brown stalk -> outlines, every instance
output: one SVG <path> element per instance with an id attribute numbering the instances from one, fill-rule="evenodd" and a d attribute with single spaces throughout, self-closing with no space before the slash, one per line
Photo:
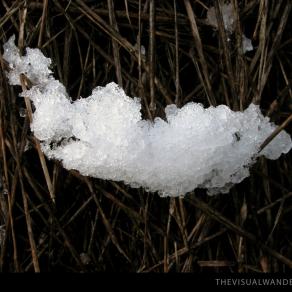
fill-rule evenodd
<path id="1" fill-rule="evenodd" d="M 53 191 L 53 188 L 52 183 L 50 178 L 48 169 L 46 163 L 44 155 L 41 149 L 40 142 L 35 138 L 34 137 L 35 144 L 39 157 L 43 171 L 47 185 L 49 191 L 50 197 L 54 203 L 55 201 L 55 195 Z M 30 123 L 32 123 L 33 118 L 32 117 L 32 111 L 31 104 L 29 98 L 30 97 L 25 97 L 25 102 Z M 25 76 L 23 75 L 20 76 L 20 77 L 22 89 L 23 91 L 27 90 L 27 81 Z"/>
<path id="2" fill-rule="evenodd" d="M 215 0 L 214 4 L 217 20 L 219 32 L 221 44 L 223 48 L 223 54 L 226 67 L 228 76 L 229 87 L 231 91 L 233 103 L 234 103 L 234 110 L 238 109 L 238 100 L 235 83 L 234 77 L 234 73 L 232 67 L 231 60 L 230 51 L 228 47 L 228 36 L 224 26 L 223 17 L 221 12 L 221 8 L 219 0 Z"/>
<path id="3" fill-rule="evenodd" d="M 43 9 L 42 13 L 40 29 L 39 33 L 38 42 L 38 47 L 40 48 L 42 43 L 43 35 L 45 27 L 47 14 L 48 6 L 48 0 L 43 0 L 42 11 Z"/>
<path id="4" fill-rule="evenodd" d="M 150 32 L 149 37 L 149 71 L 150 91 L 150 103 L 149 108 L 152 114 L 152 118 L 155 114 L 156 105 L 155 102 L 155 81 L 154 83 L 155 77 L 155 62 L 156 64 L 155 57 L 155 6 L 155 0 L 150 0 L 149 16 L 149 28 Z"/>
<path id="5" fill-rule="evenodd" d="M 225 217 L 223 216 L 217 211 L 213 209 L 204 202 L 200 200 L 194 196 L 192 199 L 188 199 L 188 202 L 195 206 L 201 210 L 206 214 L 217 221 L 224 225 L 227 228 L 233 231 L 249 240 L 260 247 L 261 249 L 289 267 L 292 268 L 292 260 L 291 260 L 273 249 L 265 245 L 252 234 L 246 231 L 229 220 Z"/>
<path id="6" fill-rule="evenodd" d="M 175 87 L 176 91 L 175 98 L 175 104 L 179 106 L 180 106 L 180 77 L 179 79 L 180 74 L 179 62 L 179 41 L 178 28 L 177 11 L 176 4 L 176 0 L 174 0 L 174 10 L 175 28 Z"/>
<path id="7" fill-rule="evenodd" d="M 281 131 L 285 129 L 292 120 L 292 114 L 290 114 L 286 120 L 272 132 L 270 136 L 266 138 L 264 142 L 260 145 L 259 152 L 260 152 L 276 137 Z"/>
<path id="8" fill-rule="evenodd" d="M 204 85 L 206 92 L 207 98 L 209 102 L 210 105 L 216 105 L 216 103 L 214 95 L 211 86 L 211 82 L 209 76 L 208 68 L 207 65 L 203 51 L 203 47 L 202 43 L 198 29 L 194 13 L 191 5 L 190 0 L 184 0 L 184 2 L 190 22 L 191 26 L 192 33 L 194 38 L 196 49 L 199 57 L 200 67 L 197 68 L 198 73 L 201 69 L 202 71 L 202 76 L 204 77 L 204 81 L 201 79 Z"/>
<path id="9" fill-rule="evenodd" d="M 118 82 L 118 84 L 122 87 L 123 87 L 123 83 L 121 69 L 120 57 L 119 50 L 119 46 L 117 42 L 113 39 L 112 41 L 113 49 L 114 61 L 116 69 L 116 75 Z M 118 32 L 119 31 L 118 28 L 117 22 L 115 16 L 114 8 L 114 4 L 113 0 L 107 0 L 108 5 L 109 15 L 110 24 L 113 29 Z"/>

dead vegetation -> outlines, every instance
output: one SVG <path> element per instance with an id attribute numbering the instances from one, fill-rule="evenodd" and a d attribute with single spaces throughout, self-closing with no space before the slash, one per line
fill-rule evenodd
<path id="1" fill-rule="evenodd" d="M 0 271 L 74 271 L 190 272 L 209 271 L 244 272 L 286 272 L 292 269 L 291 215 L 292 207 L 292 168 L 291 153 L 275 161 L 261 160 L 254 166 L 250 177 L 232 189 L 230 194 L 208 197 L 203 190 L 196 190 L 185 198 L 161 198 L 156 194 L 148 193 L 141 189 L 132 189 L 121 183 L 81 177 L 77 172 L 64 170 L 59 162 L 46 160 L 29 128 L 33 107 L 29 101 L 18 97 L 18 89 L 9 87 L 5 75 L 6 65 L 1 57 L 0 82 L 0 187 Z M 175 103 L 180 106 L 190 101 L 201 102 L 204 106 L 226 104 L 235 110 L 244 110 L 251 102 L 260 103 L 262 111 L 291 134 L 292 91 L 291 87 L 292 53 L 291 0 L 231 0 L 237 19 L 234 33 L 227 39 L 218 1 L 176 0 L 165 1 L 143 0 L 63 1 L 59 0 L 19 1 L 0 0 L 0 30 L 1 46 L 13 34 L 17 36 L 19 48 L 38 47 L 53 60 L 54 75 L 66 86 L 72 97 L 87 96 L 94 87 L 116 81 L 129 95 L 142 97 L 144 118 L 163 117 L 165 104 Z M 207 8 L 215 5 L 220 30 L 216 31 L 206 23 Z M 242 33 L 252 39 L 255 50 L 243 55 L 241 51 Z"/>

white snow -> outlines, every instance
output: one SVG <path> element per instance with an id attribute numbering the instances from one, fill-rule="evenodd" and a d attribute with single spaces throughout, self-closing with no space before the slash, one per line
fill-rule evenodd
<path id="1" fill-rule="evenodd" d="M 63 85 L 53 78 L 49 69 L 50 59 L 44 57 L 39 49 L 27 49 L 27 54 L 21 58 L 12 38 L 5 45 L 4 59 L 9 62 L 11 70 L 8 74 L 10 84 L 20 84 L 16 77 L 24 71 L 33 83 L 33 87 L 20 95 L 30 97 L 35 107 L 31 128 L 35 135 L 41 142 L 42 150 L 48 158 L 61 160 L 65 168 L 78 170 L 81 174 L 103 179 L 122 181 L 134 187 L 143 187 L 149 191 L 157 191 L 163 196 L 179 196 L 198 188 L 207 188 L 209 194 L 226 193 L 235 184 L 240 182 L 249 175 L 249 167 L 257 160 L 260 145 L 272 132 L 277 127 L 261 114 L 259 107 L 252 104 L 243 112 L 234 112 L 224 105 L 204 109 L 201 104 L 189 103 L 181 108 L 171 105 L 165 107 L 166 120 L 155 118 L 154 122 L 142 119 L 140 99 L 128 97 L 123 90 L 114 83 L 110 83 L 104 87 L 96 87 L 88 98 L 81 98 L 72 103 Z M 283 130 L 260 154 L 275 160 L 283 153 L 287 153 L 292 147 L 291 137 Z M 26 67 L 29 59 L 30 66 Z"/>
<path id="2" fill-rule="evenodd" d="M 12 36 L 4 46 L 4 59 L 8 62 L 11 69 L 8 74 L 9 81 L 11 85 L 21 85 L 19 75 L 24 74 L 28 77 L 31 82 L 38 84 L 47 82 L 48 77 L 52 72 L 48 68 L 51 64 L 51 59 L 45 57 L 39 49 L 26 48 L 26 57 L 22 58 L 19 54 L 19 49 L 14 45 L 15 40 L 15 36 Z"/>

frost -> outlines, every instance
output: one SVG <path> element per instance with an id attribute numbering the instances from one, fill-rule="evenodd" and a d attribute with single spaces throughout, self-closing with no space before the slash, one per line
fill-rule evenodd
<path id="1" fill-rule="evenodd" d="M 225 29 L 230 36 L 234 31 L 236 22 L 236 15 L 235 15 L 233 7 L 231 3 L 227 4 L 220 5 L 224 25 Z M 210 7 L 207 13 L 207 23 L 217 29 L 219 25 L 218 24 L 215 9 L 214 7 Z M 242 38 L 242 45 L 243 53 L 245 53 L 254 49 L 252 45 L 251 39 L 247 38 L 243 33 Z M 228 35 L 227 36 L 227 40 L 229 41 L 230 39 Z"/>
<path id="2" fill-rule="evenodd" d="M 141 54 L 145 56 L 146 54 L 146 50 L 144 46 L 142 44 L 141 47 Z"/>
<path id="3" fill-rule="evenodd" d="M 145 46 L 141 45 L 140 47 L 140 51 L 141 55 L 145 56 L 146 54 L 146 50 Z M 134 48 L 138 51 L 139 51 L 139 47 L 137 42 L 134 46 Z"/>
<path id="4" fill-rule="evenodd" d="M 251 39 L 247 38 L 244 34 L 242 37 L 242 41 L 243 53 L 245 53 L 249 51 L 252 51 L 254 49 L 252 44 Z"/>
<path id="5" fill-rule="evenodd" d="M 157 191 L 164 196 L 179 196 L 198 188 L 206 188 L 210 194 L 225 193 L 235 184 L 240 182 L 249 175 L 249 168 L 256 160 L 260 144 L 272 133 L 276 126 L 261 114 L 259 107 L 252 104 L 243 112 L 234 112 L 224 105 L 205 109 L 201 104 L 189 103 L 181 108 L 171 105 L 165 107 L 166 120 L 155 118 L 154 122 L 141 119 L 141 104 L 138 98 L 130 98 L 114 83 L 110 83 L 104 87 L 96 87 L 88 98 L 81 98 L 74 102 L 70 100 L 63 85 L 52 77 L 48 67 L 51 61 L 43 56 L 39 50 L 27 49 L 27 56 L 20 57 L 17 49 L 14 44 L 14 39 L 10 39 L 5 45 L 4 57 L 9 63 L 11 70 L 8 74 L 10 84 L 20 84 L 16 77 L 23 72 L 29 58 L 31 64 L 26 73 L 33 83 L 32 89 L 22 92 L 22 96 L 28 96 L 34 104 L 35 110 L 31 127 L 35 135 L 41 142 L 42 150 L 48 158 L 61 160 L 65 168 L 78 170 L 81 174 L 104 179 L 122 181 L 134 187 L 143 187 L 149 191 Z M 283 130 L 261 153 L 271 159 L 276 159 L 283 153 L 287 153 L 292 147 L 291 137 Z"/>
<path id="6" fill-rule="evenodd" d="M 5 240 L 6 234 L 6 226 L 4 225 L 0 225 L 0 247 L 2 248 L 3 245 Z"/>
<path id="7" fill-rule="evenodd" d="M 235 24 L 235 16 L 233 8 L 231 4 L 224 4 L 220 6 L 223 19 L 224 26 L 227 31 L 231 33 L 232 32 L 233 32 Z M 216 28 L 218 28 L 218 24 L 216 14 L 215 9 L 216 8 L 212 7 L 208 10 L 207 15 L 207 19 L 208 23 Z"/>

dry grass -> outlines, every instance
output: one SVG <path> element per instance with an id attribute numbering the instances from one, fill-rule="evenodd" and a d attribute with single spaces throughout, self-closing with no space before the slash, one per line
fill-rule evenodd
<path id="1" fill-rule="evenodd" d="M 230 194 L 207 197 L 204 190 L 197 190 L 184 198 L 163 198 L 140 189 L 132 189 L 120 183 L 83 177 L 74 171 L 65 171 L 58 162 L 45 160 L 38 143 L 29 130 L 32 109 L 29 101 L 18 97 L 19 89 L 9 87 L 4 72 L 6 68 L 1 57 L 0 82 L 0 173 L 1 177 L 0 204 L 0 271 L 139 271 L 187 272 L 212 271 L 243 272 L 292 271 L 292 229 L 291 225 L 292 199 L 292 168 L 291 153 L 275 161 L 267 161 L 263 158 L 252 168 L 250 177 L 232 189 Z M 263 112 L 275 122 L 291 133 L 292 91 L 291 87 L 292 53 L 291 0 L 232 0 L 237 17 L 236 31 L 228 43 L 218 1 L 186 0 L 182 1 L 126 0 L 122 1 L 106 0 L 101 1 L 81 0 L 63 1 L 59 0 L 17 1 L 0 0 L 0 30 L 1 46 L 12 34 L 16 34 L 19 47 L 38 47 L 53 60 L 55 76 L 63 82 L 73 98 L 88 95 L 95 86 L 104 85 L 113 80 L 120 84 L 130 96 L 142 96 L 144 118 L 162 117 L 165 104 L 175 103 L 181 106 L 190 101 L 200 102 L 206 105 L 226 104 L 235 110 L 244 110 L 252 101 L 260 104 Z M 219 23 L 219 29 L 216 33 L 205 21 L 207 10 L 214 2 Z M 242 33 L 253 39 L 255 50 L 244 55 L 239 51 Z M 138 48 L 142 45 L 146 48 L 146 56 Z M 23 87 L 28 86 L 23 78 Z M 19 116 L 25 110 L 26 116 Z"/>

